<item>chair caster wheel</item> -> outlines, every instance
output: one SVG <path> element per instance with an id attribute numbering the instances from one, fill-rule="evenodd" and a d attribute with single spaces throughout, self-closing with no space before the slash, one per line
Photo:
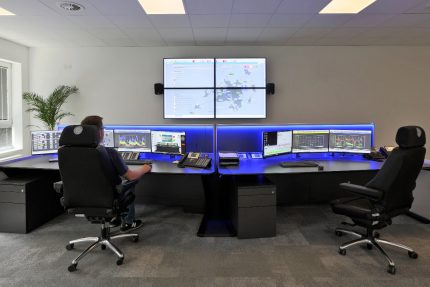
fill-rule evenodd
<path id="1" fill-rule="evenodd" d="M 139 236 L 136 236 L 132 238 L 132 241 L 135 243 L 139 242 Z"/>
<path id="2" fill-rule="evenodd" d="M 396 273 L 396 267 L 391 265 L 389 265 L 388 268 L 387 272 L 393 275 Z"/>
<path id="3" fill-rule="evenodd" d="M 380 233 L 379 232 L 375 232 L 374 235 L 375 238 L 380 238 Z"/>
<path id="4" fill-rule="evenodd" d="M 366 245 L 368 250 L 372 250 L 373 249 L 373 245 L 369 243 L 366 244 L 368 245 Z"/>
<path id="5" fill-rule="evenodd" d="M 74 244 L 73 243 L 71 244 L 67 244 L 66 247 L 67 250 L 72 250 L 74 248 Z"/>
<path id="6" fill-rule="evenodd" d="M 341 232 L 336 230 L 335 233 L 336 236 L 340 237 L 344 234 Z"/>
<path id="7" fill-rule="evenodd" d="M 77 264 L 70 264 L 72 265 L 68 266 L 68 270 L 69 272 L 73 272 L 77 270 Z"/>
<path id="8" fill-rule="evenodd" d="M 418 258 L 418 254 L 415 252 L 408 251 L 408 256 L 413 259 L 417 259 Z"/>
<path id="9" fill-rule="evenodd" d="M 123 260 L 124 260 L 122 257 L 120 260 L 119 258 L 116 262 L 116 263 L 118 266 L 123 264 Z"/>
<path id="10" fill-rule="evenodd" d="M 344 249 L 339 249 L 339 254 L 344 255 L 346 255 L 346 250 Z"/>
<path id="11" fill-rule="evenodd" d="M 105 250 L 106 249 L 106 245 L 102 244 L 101 247 L 102 250 Z"/>

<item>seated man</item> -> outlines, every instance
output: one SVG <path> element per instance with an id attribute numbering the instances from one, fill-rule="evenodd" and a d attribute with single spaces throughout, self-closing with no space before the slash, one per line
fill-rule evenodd
<path id="1" fill-rule="evenodd" d="M 121 184 L 121 176 L 129 180 L 135 180 L 139 179 L 143 175 L 151 171 L 151 165 L 146 164 L 136 169 L 129 169 L 117 151 L 113 148 L 105 147 L 110 159 L 113 169 L 117 174 L 117 184 Z M 127 208 L 128 210 L 127 215 L 122 218 L 122 224 L 120 230 L 122 232 L 127 232 L 133 229 L 140 228 L 143 224 L 141 220 L 135 220 L 135 207 L 133 201 Z M 103 118 L 99 116 L 88 116 L 82 120 L 81 125 L 93 125 L 98 127 L 99 133 L 99 141 L 102 145 L 104 136 L 104 129 L 102 120 Z M 121 219 L 117 219 L 112 222 L 112 225 L 116 226 L 121 223 Z M 134 192 L 134 186 L 127 192 Z"/>

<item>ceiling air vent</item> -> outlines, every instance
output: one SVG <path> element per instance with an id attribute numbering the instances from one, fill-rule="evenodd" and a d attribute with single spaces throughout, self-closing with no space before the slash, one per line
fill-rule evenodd
<path id="1" fill-rule="evenodd" d="M 57 5 L 61 8 L 69 12 L 76 12 L 84 10 L 86 8 L 82 5 L 77 3 L 71 2 L 69 2 L 65 1 L 67 2 L 58 2 Z"/>

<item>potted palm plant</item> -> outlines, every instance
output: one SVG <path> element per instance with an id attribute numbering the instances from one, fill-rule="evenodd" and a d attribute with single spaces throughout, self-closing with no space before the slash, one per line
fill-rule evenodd
<path id="1" fill-rule="evenodd" d="M 49 130 L 54 130 L 56 125 L 59 121 L 65 117 L 69 116 L 73 116 L 73 114 L 68 112 L 63 112 L 60 107 L 67 101 L 68 97 L 79 92 L 79 89 L 75 86 L 69 86 L 61 85 L 56 88 L 46 99 L 39 95 L 35 93 L 27 92 L 23 94 L 23 98 L 29 107 L 26 112 L 34 112 L 35 117 L 44 123 Z"/>

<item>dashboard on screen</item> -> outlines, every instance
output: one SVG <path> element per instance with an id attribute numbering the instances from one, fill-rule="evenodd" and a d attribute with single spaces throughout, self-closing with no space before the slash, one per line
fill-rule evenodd
<path id="1" fill-rule="evenodd" d="M 202 59 L 164 59 L 164 118 L 266 118 L 266 58 L 204 58 Z"/>

